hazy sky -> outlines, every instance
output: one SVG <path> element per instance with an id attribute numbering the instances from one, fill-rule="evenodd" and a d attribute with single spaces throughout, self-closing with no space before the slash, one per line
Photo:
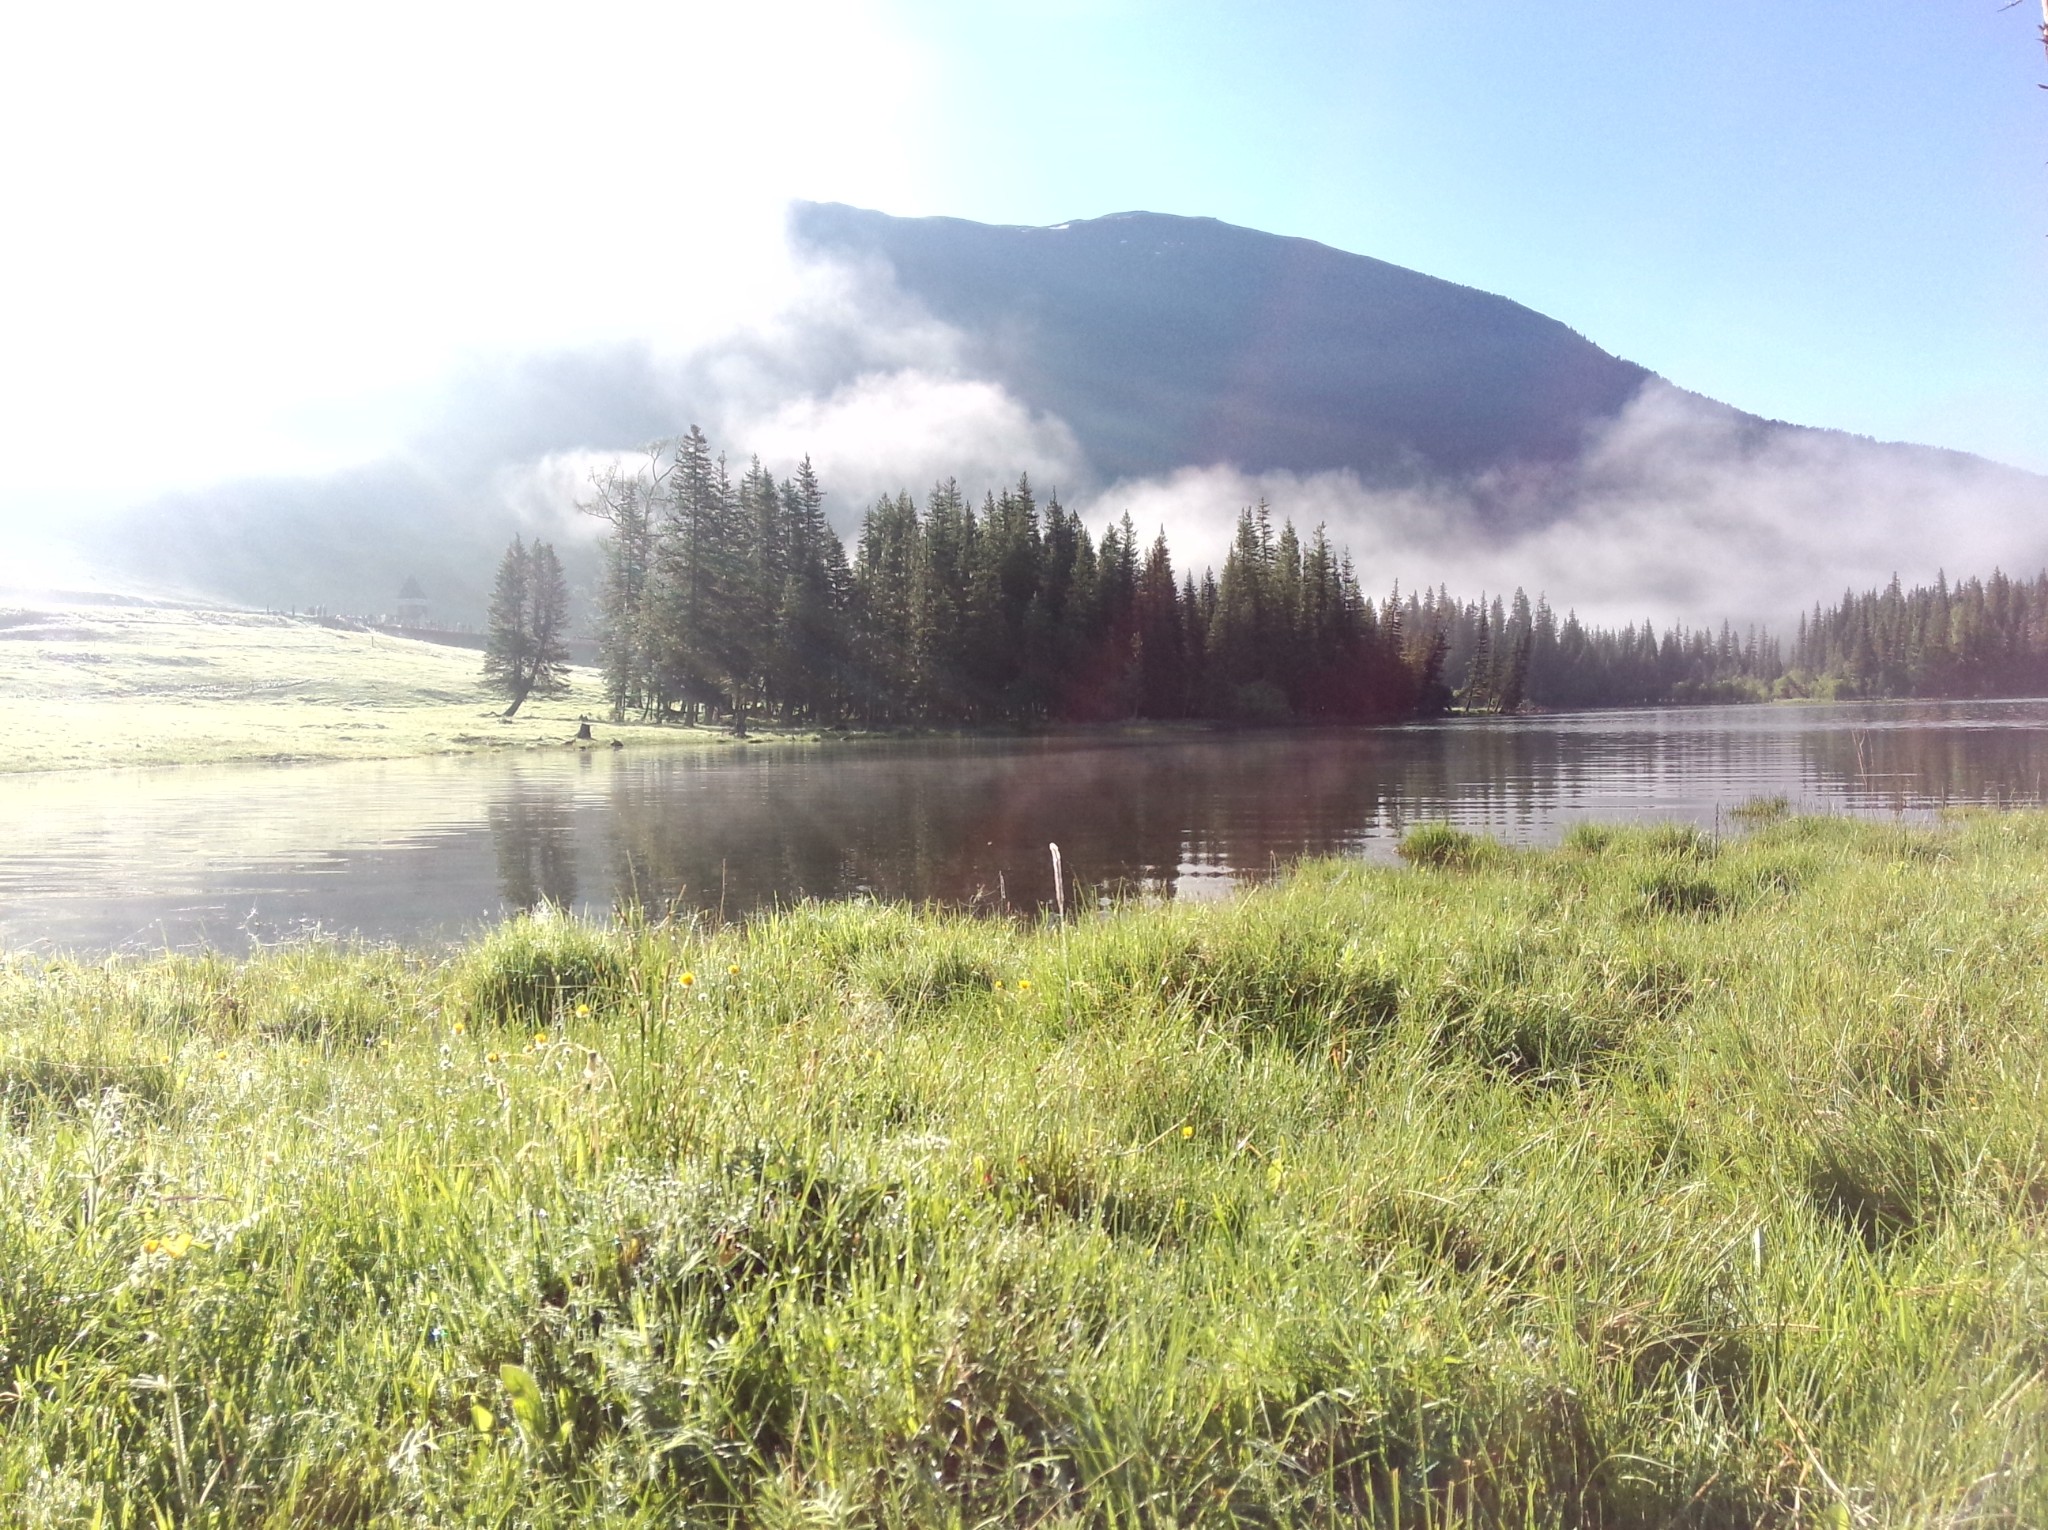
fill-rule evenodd
<path id="1" fill-rule="evenodd" d="M 1680 383 L 1765 415 L 1965 448 L 2048 471 L 2048 99 L 2035 10 L 1990 0 L 1717 0 L 1709 6 L 1570 0 L 1512 7 L 1406 3 L 1244 4 L 872 0 L 731 4 L 194 4 L 9 6 L 0 30 L 0 508 L 42 515 L 250 474 L 318 471 L 385 455 L 408 439 L 451 374 L 536 351 L 636 339 L 674 350 L 773 305 L 786 282 L 777 210 L 791 196 L 1038 224 L 1134 208 L 1205 215 L 1323 241 L 1514 297 Z"/>

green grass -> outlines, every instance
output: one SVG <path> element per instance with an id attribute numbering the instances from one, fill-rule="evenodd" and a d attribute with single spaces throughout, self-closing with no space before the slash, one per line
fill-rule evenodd
<path id="1" fill-rule="evenodd" d="M 728 931 L 519 922 L 445 956 L 301 946 L 235 960 L 16 961 L 0 969 L 0 1494 L 7 1523 L 142 1525 L 1001 1525 L 2023 1526 L 2048 1521 L 2048 816 L 1983 816 L 1928 830 L 1765 815 L 1743 840 L 1592 827 L 1541 855 L 1423 834 L 1409 869 L 1320 864 L 1226 906 L 1135 908 L 1060 930 L 861 905 L 807 906 Z"/>
<path id="2" fill-rule="evenodd" d="M 576 667 L 567 694 L 531 700 L 513 720 L 499 717 L 506 702 L 484 690 L 479 652 L 286 616 L 237 611 L 109 606 L 0 611 L 0 773 L 176 764 L 385 758 L 564 746 L 573 738 L 580 714 L 602 719 L 607 712 L 595 671 Z M 599 723 L 599 744 L 618 739 L 625 747 L 727 742 L 722 730 Z"/>

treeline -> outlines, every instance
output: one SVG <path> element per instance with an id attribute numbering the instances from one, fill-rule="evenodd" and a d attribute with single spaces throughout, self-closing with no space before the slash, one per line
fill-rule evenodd
<path id="1" fill-rule="evenodd" d="M 1513 712 L 1523 705 L 1546 711 L 1621 706 L 1747 701 L 1765 698 L 1784 670 L 1779 642 L 1761 628 L 1738 631 L 1726 623 L 1717 631 L 1671 626 L 1660 632 L 1649 622 L 1613 629 L 1588 626 L 1569 611 L 1561 619 L 1541 596 L 1533 604 L 1520 588 L 1508 599 L 1460 601 L 1441 590 L 1410 595 L 1400 617 L 1406 630 L 1442 632 L 1446 641 L 1445 673 L 1456 683 L 1456 698 L 1464 710 Z"/>
<path id="2" fill-rule="evenodd" d="M 2048 684 L 2048 577 L 1865 593 L 1803 618 L 1790 655 L 1762 628 L 1593 627 L 1524 594 L 1462 601 L 1440 587 L 1367 599 L 1349 559 L 1318 527 L 1305 538 L 1262 504 L 1242 512 L 1220 572 L 1177 569 L 1163 533 L 1144 543 L 1127 516 L 1097 537 L 1054 496 L 1041 504 L 1027 477 L 975 503 L 950 479 L 917 504 L 906 491 L 868 507 L 851 557 L 824 512 L 825 492 L 808 460 L 779 482 L 756 459 L 736 477 L 697 428 L 653 451 L 642 469 L 607 473 L 582 508 L 607 522 L 597 624 L 605 686 L 615 715 L 817 723 L 974 725 L 1148 719 L 1375 721 L 1460 710 L 1493 713 L 1818 696 L 1989 695 L 2037 691 Z"/>
<path id="3" fill-rule="evenodd" d="M 1944 574 L 1934 585 L 1903 589 L 1896 576 L 1885 589 L 1845 595 L 1832 610 L 1818 605 L 1799 622 L 1786 681 L 1791 693 L 1838 697 L 1982 697 L 2048 694 L 2048 572 L 2023 581 L 1996 571 L 1988 580 L 1970 578 L 1951 587 Z"/>
<path id="4" fill-rule="evenodd" d="M 779 484 L 756 460 L 736 479 L 695 427 L 635 472 L 604 476 L 583 508 L 607 522 L 598 624 L 604 682 L 615 713 L 787 721 L 968 724 L 1179 718 L 1354 721 L 1408 716 L 1447 707 L 1445 634 L 1403 628 L 1400 603 L 1365 599 L 1348 561 L 1319 529 L 1304 540 L 1287 521 L 1276 528 L 1264 506 L 1244 512 L 1220 574 L 1177 573 L 1163 534 L 1143 546 L 1128 518 L 1097 537 L 1054 497 L 1041 506 L 1027 478 L 975 505 L 952 480 L 934 487 L 921 509 L 906 492 L 869 508 L 851 560 L 823 512 L 824 493 L 808 461 Z"/>

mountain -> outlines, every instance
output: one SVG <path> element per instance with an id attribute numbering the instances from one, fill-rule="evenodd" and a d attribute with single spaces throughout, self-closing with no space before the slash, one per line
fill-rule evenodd
<path id="1" fill-rule="evenodd" d="M 837 204 L 797 203 L 790 214 L 794 242 L 819 255 L 886 261 L 901 289 L 971 338 L 975 363 L 1033 406 L 1064 418 L 1105 478 L 1137 478 L 1195 464 L 1226 463 L 1251 471 L 1353 469 L 1369 479 L 1471 474 L 1517 464 L 1568 462 L 1581 450 L 1589 429 L 1614 418 L 1653 374 L 1604 351 L 1565 325 L 1510 300 L 1299 238 L 1282 237 L 1207 219 L 1132 212 L 1044 227 L 994 226 L 945 217 L 906 219 Z"/>
<path id="2" fill-rule="evenodd" d="M 1539 591 L 1604 616 L 1785 621 L 1823 593 L 1953 573 L 2030 572 L 2048 565 L 2048 479 L 1960 453 L 1775 422 L 1687 392 L 1523 305 L 1367 257 L 1206 219 L 1134 212 L 1040 228 L 902 218 L 835 204 L 797 203 L 788 230 L 798 250 L 859 273 L 679 357 L 624 343 L 513 356 L 450 379 L 443 402 L 400 448 L 326 475 L 235 480 L 159 496 L 72 531 L 82 567 L 103 569 L 111 587 L 286 607 L 388 612 L 407 580 L 418 580 L 440 621 L 480 621 L 496 558 L 514 533 L 557 541 L 585 612 L 595 576 L 594 525 L 571 508 L 592 466 L 698 422 L 737 465 L 758 450 L 778 472 L 814 452 L 843 533 L 874 498 L 955 474 L 972 495 L 1027 468 L 1099 521 L 1129 510 L 1143 526 L 1171 526 L 1176 556 L 1195 571 L 1221 559 L 1240 506 L 1269 492 L 1278 512 L 1328 529 L 1374 579 Z"/>

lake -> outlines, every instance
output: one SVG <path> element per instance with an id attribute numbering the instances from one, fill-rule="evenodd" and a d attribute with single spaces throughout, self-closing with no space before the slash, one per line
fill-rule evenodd
<path id="1" fill-rule="evenodd" d="M 85 952 L 247 947 L 317 932 L 415 944 L 453 938 L 542 901 L 602 916 L 626 901 L 730 917 L 803 897 L 937 900 L 992 911 L 1036 909 L 1053 896 L 1047 842 L 1056 841 L 1084 896 L 1214 897 L 1306 854 L 1386 857 L 1409 825 L 1443 819 L 1522 843 L 1551 842 L 1580 819 L 1685 820 L 1713 826 L 1746 800 L 1780 794 L 1805 811 L 1921 814 L 1948 803 L 2041 803 L 2048 783 L 2048 701 L 1696 708 L 1434 723 L 1375 729 L 752 746 L 698 750 L 557 752 L 306 766 L 199 767 L 0 778 L 0 945 Z"/>

